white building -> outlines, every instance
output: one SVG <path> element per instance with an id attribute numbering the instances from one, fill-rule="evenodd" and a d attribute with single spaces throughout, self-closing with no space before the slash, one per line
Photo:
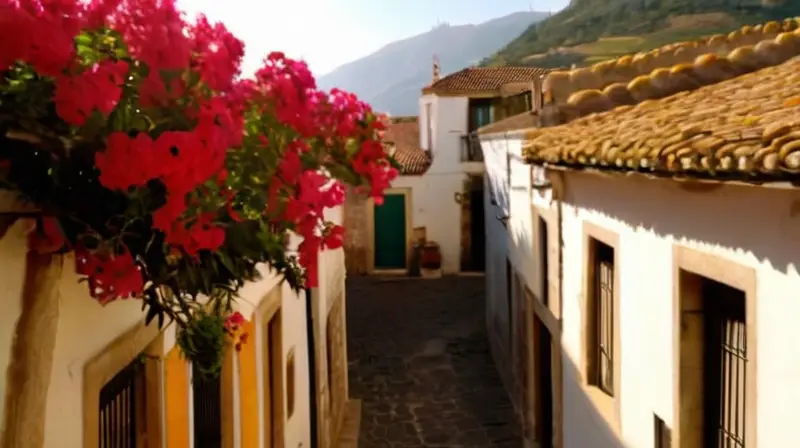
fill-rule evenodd
<path id="1" fill-rule="evenodd" d="M 578 448 L 750 447 L 775 448 L 797 446 L 795 404 L 800 398 L 800 352 L 795 331 L 800 315 L 800 188 L 800 57 L 800 33 L 792 20 L 636 56 L 639 66 L 613 60 L 602 67 L 550 73 L 536 92 L 545 103 L 534 111 L 534 121 L 545 127 L 518 129 L 498 123 L 480 138 L 496 206 L 487 204 L 487 311 L 493 354 L 523 420 L 527 446 Z M 624 77 L 655 69 L 651 75 L 626 84 Z M 651 66 L 658 60 L 677 65 L 670 71 Z M 713 49 L 719 56 L 701 56 Z"/>
<path id="2" fill-rule="evenodd" d="M 5 400 L 0 408 L 0 446 L 48 448 L 78 447 L 103 448 L 134 446 L 189 448 L 201 445 L 198 440 L 228 448 L 251 447 L 336 446 L 337 439 L 357 438 L 358 403 L 348 400 L 343 250 L 320 252 L 319 287 L 299 294 L 263 265 L 263 280 L 244 285 L 236 308 L 249 320 L 244 326 L 251 337 L 239 352 L 229 349 L 219 380 L 209 389 L 192 380 L 192 366 L 180 355 L 174 324 L 159 330 L 155 322 L 145 326 L 141 301 L 133 299 L 116 301 L 104 307 L 91 298 L 72 270 L 72 255 L 39 256 L 28 254 L 26 234 L 32 227 L 30 219 L 4 220 L 0 225 L 0 281 L 4 287 L 0 319 L 0 395 Z M 0 209 L 7 219 L 18 211 L 10 195 L 0 195 Z M 328 219 L 341 223 L 341 208 L 329 212 Z"/>
<path id="3" fill-rule="evenodd" d="M 412 245 L 418 241 L 436 242 L 440 248 L 442 273 L 447 274 L 484 270 L 485 262 L 484 195 L 483 164 L 478 141 L 470 136 L 476 129 L 530 108 L 530 82 L 545 71 L 537 68 L 468 68 L 440 79 L 435 64 L 433 82 L 422 90 L 419 117 L 398 117 L 391 120 L 385 139 L 402 167 L 400 175 L 387 192 L 384 205 L 376 207 L 372 202 L 351 194 L 345 206 L 345 224 L 348 233 L 345 248 L 349 273 L 365 273 L 380 272 L 403 273 L 408 272 L 412 259 Z"/>

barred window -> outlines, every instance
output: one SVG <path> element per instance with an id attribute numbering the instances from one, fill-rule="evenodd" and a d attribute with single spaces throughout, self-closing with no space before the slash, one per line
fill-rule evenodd
<path id="1" fill-rule="evenodd" d="M 590 383 L 610 396 L 614 396 L 614 322 L 614 280 L 615 256 L 613 248 L 594 239 L 592 245 L 593 261 L 592 259 L 593 283 L 592 294 L 590 298 L 589 330 L 591 337 L 590 352 L 591 360 Z"/>

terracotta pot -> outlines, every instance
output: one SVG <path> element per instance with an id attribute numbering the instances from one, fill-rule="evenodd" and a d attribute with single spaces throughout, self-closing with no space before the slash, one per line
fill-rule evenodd
<path id="1" fill-rule="evenodd" d="M 425 269 L 441 269 L 441 253 L 438 244 L 432 243 L 428 243 L 422 248 L 421 267 Z"/>

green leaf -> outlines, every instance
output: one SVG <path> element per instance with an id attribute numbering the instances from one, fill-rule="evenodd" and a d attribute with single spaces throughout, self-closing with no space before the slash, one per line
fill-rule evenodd
<path id="1" fill-rule="evenodd" d="M 217 252 L 217 254 L 220 261 L 226 269 L 232 273 L 235 273 L 236 271 L 234 264 L 230 257 L 223 251 Z"/>

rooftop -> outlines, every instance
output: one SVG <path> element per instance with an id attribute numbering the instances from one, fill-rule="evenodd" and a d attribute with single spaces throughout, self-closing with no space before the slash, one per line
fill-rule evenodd
<path id="1" fill-rule="evenodd" d="M 788 62 L 691 91 L 684 91 L 662 99 L 644 101 L 634 106 L 622 106 L 603 113 L 589 115 L 560 126 L 530 129 L 526 133 L 523 154 L 529 163 L 545 163 L 568 167 L 610 170 L 640 171 L 655 174 L 682 174 L 691 176 L 752 181 L 773 180 L 795 180 L 800 172 L 800 58 L 796 57 Z"/>
<path id="2" fill-rule="evenodd" d="M 432 161 L 429 153 L 419 147 L 420 135 L 419 130 L 418 117 L 392 117 L 386 128 L 384 135 L 384 142 L 388 145 L 394 145 L 395 149 L 394 158 L 401 166 L 400 175 L 421 175 L 425 173 L 430 166 Z"/>
<path id="3" fill-rule="evenodd" d="M 501 89 L 505 84 L 531 82 L 539 76 L 548 73 L 549 69 L 534 67 L 470 67 L 442 78 L 423 89 L 423 94 L 435 94 L 464 95 L 488 93 L 501 95 Z"/>
<path id="4" fill-rule="evenodd" d="M 643 172 L 648 174 L 756 182 L 780 180 L 798 180 L 800 170 L 800 22 L 793 18 L 751 27 L 697 41 L 676 43 L 649 52 L 626 56 L 586 68 L 551 72 L 542 81 L 544 105 L 539 111 L 511 117 L 481 129 L 481 134 L 524 130 L 523 154 L 527 162 L 556 167 L 610 171 Z"/>

